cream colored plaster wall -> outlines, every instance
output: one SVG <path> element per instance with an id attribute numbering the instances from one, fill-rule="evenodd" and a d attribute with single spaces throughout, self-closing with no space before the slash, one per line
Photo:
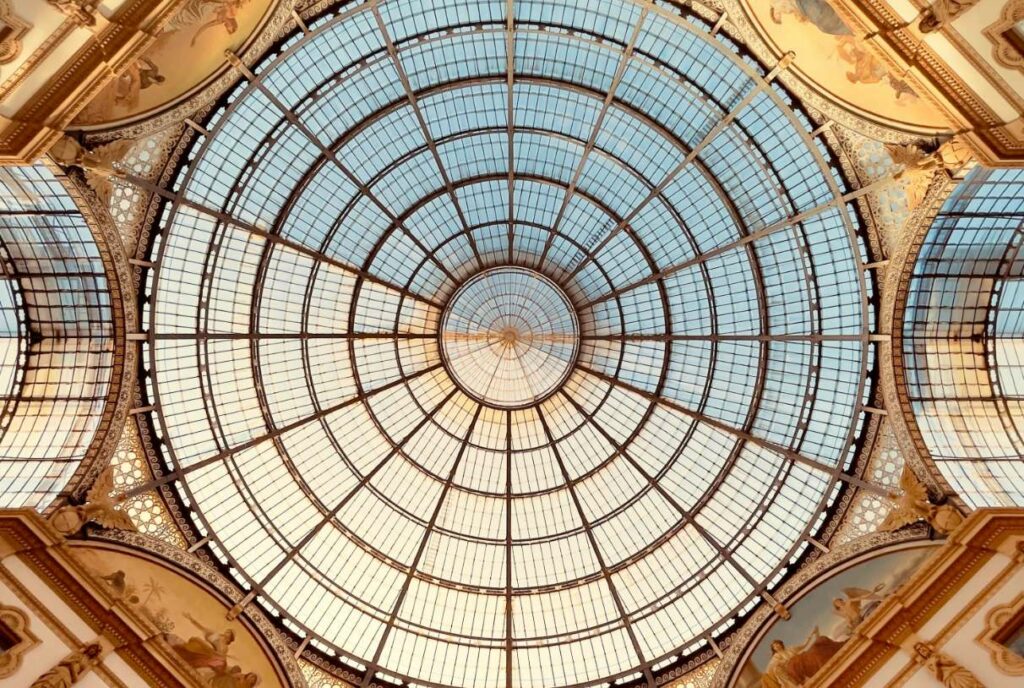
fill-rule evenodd
<path id="1" fill-rule="evenodd" d="M 14 556 L 0 562 L 0 568 L 13 577 L 41 607 L 45 608 L 63 628 L 56 628 L 7 584 L 0 579 L 0 604 L 16 607 L 29 618 L 29 631 L 39 639 L 39 643 L 26 652 L 17 672 L 6 678 L 0 678 L 0 688 L 26 688 L 43 673 L 54 666 L 75 649 L 96 639 L 96 634 L 46 583 Z M 108 654 L 103 659 L 101 666 L 91 671 L 75 684 L 75 688 L 141 688 L 148 685 L 128 664 L 115 654 Z M 70 632 L 75 642 L 69 643 L 64 636 L 64 632 Z"/>
<path id="2" fill-rule="evenodd" d="M 991 596 L 975 611 L 960 618 L 958 628 L 944 643 L 944 651 L 956 661 L 972 671 L 985 687 L 1024 686 L 1024 677 L 1020 676 L 1014 677 L 1007 675 L 994 664 L 988 651 L 977 639 L 984 634 L 986 626 L 986 617 L 993 608 L 1007 604 L 1024 591 L 1024 566 L 1017 566 L 1015 574 L 996 590 L 990 592 Z M 979 596 L 986 593 L 985 585 L 980 585 Z M 979 576 L 975 579 L 980 584 L 984 583 L 985 578 Z M 1010 560 L 1005 557 L 998 557 L 1004 565 Z"/>
<path id="3" fill-rule="evenodd" d="M 969 10 L 955 19 L 952 26 L 987 62 L 996 72 L 1003 79 L 1015 90 L 1019 93 L 1024 93 L 1024 72 L 1006 67 L 999 63 L 993 56 L 994 43 L 984 34 L 985 29 L 999 21 L 1002 10 L 1011 0 L 983 0 Z"/>
<path id="4" fill-rule="evenodd" d="M 24 655 L 18 671 L 9 677 L 0 679 L 0 688 L 25 688 L 45 669 L 39 668 L 53 666 L 68 653 L 68 648 L 57 634 L 46 625 L 38 614 L 28 608 L 4 582 L 0 580 L 0 603 L 17 608 L 26 614 L 29 620 L 29 630 L 40 640 L 40 644 L 32 648 Z M 34 588 L 32 581 L 25 581 Z"/>
<path id="5" fill-rule="evenodd" d="M 91 36 L 91 32 L 87 28 L 77 27 L 68 34 L 29 74 L 0 104 L 0 115 L 10 117 L 29 101 L 43 85 L 69 61 L 74 55 L 88 40 Z"/>

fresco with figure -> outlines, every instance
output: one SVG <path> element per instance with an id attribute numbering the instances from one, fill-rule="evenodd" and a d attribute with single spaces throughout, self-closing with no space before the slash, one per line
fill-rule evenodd
<path id="1" fill-rule="evenodd" d="M 792 617 L 789 621 L 777 620 L 770 626 L 743 665 L 733 685 L 737 688 L 798 688 L 806 683 L 838 650 L 860 622 L 884 599 L 902 584 L 922 561 L 933 551 L 933 547 L 924 546 L 882 554 L 829 577 L 790 607 Z"/>
<path id="2" fill-rule="evenodd" d="M 795 68 L 826 92 L 857 110 L 871 114 L 895 124 L 912 123 L 915 127 L 943 131 L 949 127 L 933 103 L 919 95 L 903 75 L 896 73 L 871 50 L 865 39 L 857 35 L 827 0 L 745 0 L 748 14 L 779 52 L 795 48 Z"/>
<path id="3" fill-rule="evenodd" d="M 254 637 L 240 622 L 226 620 L 227 606 L 197 584 L 180 574 L 156 562 L 121 551 L 89 547 L 76 546 L 74 552 L 116 598 L 138 610 L 153 622 L 176 653 L 207 688 L 274 688 L 281 685 L 273 666 Z"/>
<path id="4" fill-rule="evenodd" d="M 74 126 L 91 126 L 111 124 L 158 111 L 175 103 L 225 67 L 224 50 L 238 51 L 261 24 L 273 4 L 270 0 L 188 0 L 184 8 L 170 20 L 151 47 L 136 61 L 114 79 L 79 115 L 74 122 Z"/>

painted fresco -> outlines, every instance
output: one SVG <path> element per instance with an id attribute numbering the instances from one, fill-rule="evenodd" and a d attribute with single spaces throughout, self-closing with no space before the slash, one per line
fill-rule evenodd
<path id="1" fill-rule="evenodd" d="M 173 570 L 152 561 L 123 552 L 89 547 L 75 547 L 75 554 L 109 589 L 114 596 L 141 611 L 163 632 L 165 638 L 184 663 L 190 667 L 207 688 L 268 688 L 280 686 L 276 671 L 257 641 L 240 621 L 226 621 L 228 607 L 200 586 Z"/>
<path id="2" fill-rule="evenodd" d="M 115 123 L 158 111 L 179 101 L 210 78 L 226 68 L 224 50 L 239 51 L 276 3 L 272 0 L 189 0 L 181 11 L 169 21 L 152 46 L 135 62 L 108 84 L 77 117 L 73 126 L 90 126 Z"/>
<path id="3" fill-rule="evenodd" d="M 836 99 L 854 110 L 893 125 L 911 124 L 915 127 L 943 131 L 949 129 L 945 119 L 929 100 L 920 96 L 906 79 L 891 70 L 846 23 L 827 0 L 746 0 L 747 11 L 768 39 L 780 53 L 791 50 L 796 53 L 795 68 Z"/>
<path id="4" fill-rule="evenodd" d="M 789 621 L 777 620 L 768 629 L 744 663 L 733 685 L 737 688 L 798 688 L 806 683 L 838 650 L 851 635 L 855 627 L 884 599 L 902 584 L 932 551 L 932 547 L 925 546 L 885 554 L 856 565 L 825 580 L 790 607 L 792 617 Z"/>

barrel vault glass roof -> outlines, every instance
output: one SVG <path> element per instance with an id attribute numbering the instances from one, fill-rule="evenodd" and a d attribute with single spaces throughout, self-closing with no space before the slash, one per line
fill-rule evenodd
<path id="1" fill-rule="evenodd" d="M 199 537 L 208 537 L 212 554 L 306 648 L 364 685 L 388 679 L 443 686 L 560 686 L 658 682 L 683 661 L 698 661 L 784 578 L 825 524 L 854 465 L 874 366 L 868 335 L 874 325 L 859 220 L 843 196 L 850 191 L 808 118 L 762 67 L 709 22 L 664 3 L 390 0 L 339 6 L 290 38 L 249 72 L 204 125 L 168 196 L 152 250 L 146 387 L 164 465 Z M 552 394 L 513 409 L 481 402 L 458 386 L 438 348 L 447 301 L 475 275 L 502 265 L 534 271 L 563 290 L 574 316 L 572 370 Z"/>
<path id="2" fill-rule="evenodd" d="M 979 167 L 958 186 L 940 210 L 925 237 L 910 280 L 903 336 L 903 354 L 908 396 L 918 427 L 933 459 L 953 489 L 972 507 L 1024 505 L 1024 352 L 1024 255 L 1020 252 L 1024 237 L 1024 169 L 987 170 Z"/>
<path id="3" fill-rule="evenodd" d="M 81 466 L 90 464 L 95 438 L 101 437 L 115 363 L 114 319 L 109 285 L 99 247 L 62 174 L 44 163 L 29 166 L 0 168 L 0 310 L 0 507 L 46 509 L 67 486 Z"/>

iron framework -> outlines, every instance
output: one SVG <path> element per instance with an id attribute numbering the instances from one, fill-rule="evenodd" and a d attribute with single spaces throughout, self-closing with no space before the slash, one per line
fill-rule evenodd
<path id="1" fill-rule="evenodd" d="M 210 553 L 299 640 L 302 649 L 332 660 L 366 686 L 389 677 L 428 686 L 588 686 L 617 681 L 656 685 L 680 662 L 705 652 L 775 589 L 806 553 L 846 485 L 871 488 L 854 469 L 875 373 L 870 262 L 849 185 L 797 102 L 719 26 L 665 3 L 514 0 L 434 3 L 384 0 L 342 5 L 317 18 L 250 70 L 205 123 L 172 189 L 153 189 L 165 199 L 147 270 L 145 407 L 161 442 L 157 484 L 172 486 Z M 560 286 L 573 304 L 581 336 L 572 372 L 555 393 L 521 409 L 494 408 L 466 395 L 449 379 L 439 352 L 438 328 L 450 297 L 477 274 L 499 265 L 533 269 Z"/>

